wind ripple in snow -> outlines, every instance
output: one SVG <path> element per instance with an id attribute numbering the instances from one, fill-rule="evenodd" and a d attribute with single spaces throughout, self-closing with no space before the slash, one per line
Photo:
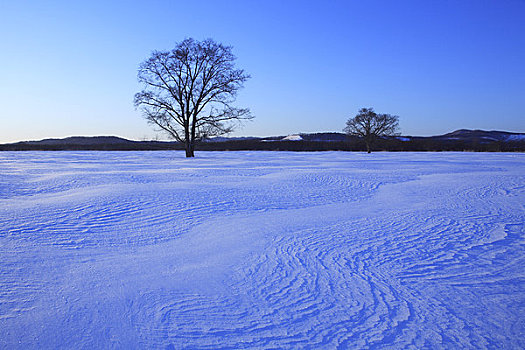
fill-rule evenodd
<path id="1" fill-rule="evenodd" d="M 156 348 L 523 348 L 525 327 L 525 243 L 525 163 L 522 155 L 498 154 L 372 154 L 330 152 L 313 154 L 251 152 L 207 153 L 194 160 L 174 159 L 169 152 L 147 153 L 62 153 L 43 156 L 39 163 L 24 154 L 5 153 L 6 171 L 1 177 L 0 248 L 2 252 L 0 294 L 0 345 L 11 348 L 69 347 Z M 26 167 L 29 175 L 16 175 Z M 4 190 L 17 187 L 25 191 Z"/>

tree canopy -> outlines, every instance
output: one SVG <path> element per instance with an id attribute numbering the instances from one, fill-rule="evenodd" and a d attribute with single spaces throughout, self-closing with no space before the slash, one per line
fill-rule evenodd
<path id="1" fill-rule="evenodd" d="M 378 114 L 374 112 L 373 108 L 361 108 L 355 117 L 348 119 L 346 126 L 343 131 L 350 135 L 361 137 L 366 144 L 367 152 L 371 153 L 371 147 L 375 139 L 379 137 L 390 136 L 394 136 L 398 134 L 397 132 L 399 128 L 399 117 L 388 114 Z"/>
<path id="2" fill-rule="evenodd" d="M 134 100 L 135 107 L 140 108 L 148 122 L 158 127 L 176 140 L 185 144 L 186 156 L 193 157 L 196 142 L 204 138 L 229 133 L 242 121 L 253 118 L 248 108 L 239 108 L 232 106 L 238 91 L 249 77 L 242 69 L 236 69 L 234 63 L 236 59 L 232 52 L 232 46 L 225 46 L 210 39 L 199 41 L 190 38 L 178 43 L 172 51 L 156 51 L 139 66 L 138 79 L 144 86 L 143 90 L 136 94 Z"/>

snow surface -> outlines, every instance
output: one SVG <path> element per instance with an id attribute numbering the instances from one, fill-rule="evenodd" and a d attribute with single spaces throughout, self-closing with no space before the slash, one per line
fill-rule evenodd
<path id="1" fill-rule="evenodd" d="M 379 153 L 199 152 L 196 159 L 185 159 L 181 152 L 0 152 L 0 348 L 19 349 L 68 348 L 182 349 L 297 348 L 525 348 L 525 154 L 493 153 Z"/>
<path id="2" fill-rule="evenodd" d="M 297 134 L 292 134 L 294 135 L 289 135 L 283 138 L 282 141 L 300 141 L 304 139 L 299 135 Z"/>
<path id="3" fill-rule="evenodd" d="M 513 134 L 508 136 L 507 141 L 524 141 L 525 139 L 525 134 Z"/>

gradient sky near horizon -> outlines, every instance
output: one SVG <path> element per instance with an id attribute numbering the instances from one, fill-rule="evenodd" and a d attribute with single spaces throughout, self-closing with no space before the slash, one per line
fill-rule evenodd
<path id="1" fill-rule="evenodd" d="M 341 131 L 346 121 L 362 107 L 372 107 L 378 112 L 399 115 L 402 135 L 436 135 L 462 128 L 525 132 L 525 0 L 500 0 L 328 1 L 170 1 L 164 0 L 142 1 L 0 1 L 0 82 L 0 143 L 24 140 L 81 135 L 114 135 L 134 139 L 153 139 L 157 134 L 133 107 L 133 95 L 141 89 L 136 77 L 138 65 L 155 50 L 168 50 L 185 38 L 190 37 L 200 40 L 208 38 L 233 46 L 238 68 L 243 68 L 252 76 L 238 96 L 237 105 L 250 108 L 256 118 L 231 136 L 259 136 L 282 135 L 305 132 Z"/>

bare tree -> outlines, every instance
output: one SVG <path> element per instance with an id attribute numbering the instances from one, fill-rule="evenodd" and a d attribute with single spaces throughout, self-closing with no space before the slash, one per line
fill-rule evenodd
<path id="1" fill-rule="evenodd" d="M 187 157 L 193 157 L 196 142 L 207 137 L 229 133 L 243 120 L 252 118 L 249 109 L 232 107 L 237 92 L 249 77 L 242 69 L 235 69 L 234 65 L 235 57 L 230 46 L 225 46 L 210 39 L 199 41 L 190 38 L 176 44 L 172 51 L 156 51 L 139 66 L 138 81 L 144 84 L 143 90 L 135 95 L 134 102 L 135 106 L 140 109 L 148 122 L 160 128 L 177 141 L 184 143 Z"/>
<path id="2" fill-rule="evenodd" d="M 378 114 L 374 112 L 373 108 L 362 108 L 355 117 L 351 118 L 346 122 L 346 127 L 342 130 L 350 135 L 361 137 L 365 141 L 368 153 L 371 153 L 371 147 L 374 141 L 379 137 L 398 135 L 397 131 L 399 127 L 399 117 L 388 114 Z"/>

